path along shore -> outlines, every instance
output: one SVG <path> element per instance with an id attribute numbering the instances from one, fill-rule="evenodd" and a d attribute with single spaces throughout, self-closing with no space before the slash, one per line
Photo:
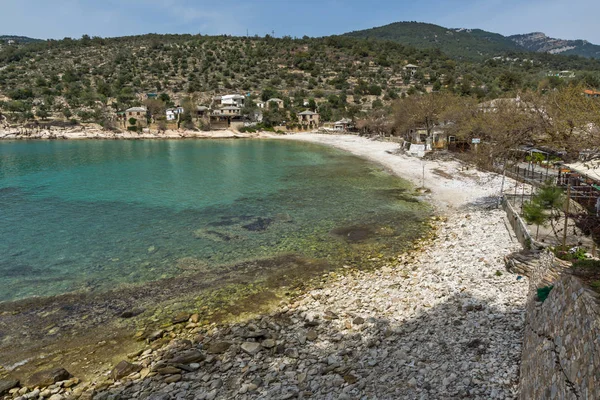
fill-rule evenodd
<path id="1" fill-rule="evenodd" d="M 494 208 L 502 178 L 497 175 L 464 168 L 458 162 L 426 161 L 424 183 L 431 192 L 426 196 L 438 209 L 433 235 L 416 244 L 414 251 L 400 255 L 390 265 L 374 271 L 360 271 L 345 265 L 346 274 L 333 274 L 320 286 L 281 306 L 273 312 L 244 323 L 206 328 L 197 325 L 197 316 L 192 315 L 178 335 L 166 331 L 157 334 L 144 350 L 133 354 L 109 375 L 68 388 L 58 383 L 27 397 L 35 388 L 14 392 L 6 398 L 38 398 L 41 394 L 53 400 L 68 398 L 119 399 L 292 399 L 303 398 L 326 399 L 511 399 L 516 398 L 527 285 L 526 279 L 505 272 L 503 256 L 521 248 L 505 222 L 504 211 Z M 422 186 L 423 166 L 422 160 L 395 154 L 398 144 L 345 135 L 298 134 L 282 136 L 280 140 L 301 140 L 333 146 L 379 163 L 417 186 Z M 507 191 L 515 183 L 507 180 Z"/>

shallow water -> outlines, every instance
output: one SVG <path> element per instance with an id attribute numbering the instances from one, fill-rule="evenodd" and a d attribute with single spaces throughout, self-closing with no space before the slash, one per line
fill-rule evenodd
<path id="1" fill-rule="evenodd" d="M 405 192 L 407 183 L 388 174 L 379 167 L 337 150 L 310 144 L 271 140 L 200 141 L 184 140 L 158 141 L 32 141 L 0 142 L 0 301 L 9 301 L 37 296 L 50 296 L 77 291 L 96 292 L 192 273 L 204 273 L 207 280 L 217 278 L 224 269 L 241 262 L 292 254 L 311 259 L 323 259 L 335 264 L 351 261 L 355 254 L 390 255 L 406 246 L 421 230 L 421 221 L 429 210 Z"/>

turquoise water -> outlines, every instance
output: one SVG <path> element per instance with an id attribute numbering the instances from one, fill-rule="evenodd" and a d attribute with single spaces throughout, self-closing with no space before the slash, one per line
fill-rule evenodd
<path id="1" fill-rule="evenodd" d="M 162 141 L 30 141 L 0 142 L 0 302 L 38 296 L 50 296 L 76 291 L 100 291 L 200 271 L 216 277 L 223 266 L 286 254 L 293 254 L 340 263 L 357 251 L 395 252 L 418 233 L 427 209 L 405 193 L 406 183 L 367 162 L 336 150 L 310 144 L 263 140 L 212 141 L 166 140 Z"/>

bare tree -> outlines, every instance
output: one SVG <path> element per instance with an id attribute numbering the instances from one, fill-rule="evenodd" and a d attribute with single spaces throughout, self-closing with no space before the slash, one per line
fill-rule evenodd
<path id="1" fill-rule="evenodd" d="M 431 138 L 434 127 L 445 121 L 448 116 L 447 114 L 458 101 L 458 97 L 448 93 L 430 93 L 432 94 L 415 95 L 397 100 L 393 107 L 394 125 L 397 133 L 402 134 L 412 129 L 421 128 L 426 130 L 428 138 Z"/>

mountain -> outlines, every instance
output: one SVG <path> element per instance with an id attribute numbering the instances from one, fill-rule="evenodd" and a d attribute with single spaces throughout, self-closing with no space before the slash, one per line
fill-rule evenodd
<path id="1" fill-rule="evenodd" d="M 529 51 L 550 53 L 553 54 L 576 55 L 591 58 L 595 58 L 600 59 L 600 46 L 591 43 L 585 40 L 568 40 L 552 38 L 541 32 L 534 32 L 532 33 L 508 36 L 512 41 Z"/>
<path id="2" fill-rule="evenodd" d="M 43 41 L 41 39 L 37 39 L 23 36 L 9 35 L 0 35 L 0 43 L 7 43 L 9 42 L 19 44 L 25 44 Z"/>
<path id="3" fill-rule="evenodd" d="M 451 29 L 429 23 L 411 22 L 397 22 L 385 26 L 346 33 L 345 35 L 358 38 L 365 38 L 390 40 L 422 49 L 427 48 L 439 48 L 446 54 L 454 58 L 465 59 L 481 59 L 488 58 L 512 51 L 523 51 L 522 47 L 509 38 L 502 35 L 478 29 Z"/>
<path id="4" fill-rule="evenodd" d="M 505 36 L 479 29 L 449 28 L 427 23 L 413 22 L 398 22 L 387 25 L 364 30 L 349 32 L 344 35 L 359 38 L 390 40 L 422 49 L 438 48 L 453 59 L 480 60 L 516 52 L 532 52 L 571 55 L 600 59 L 600 46 L 592 44 L 584 40 L 566 40 L 550 38 L 539 32 L 521 35 Z"/>

